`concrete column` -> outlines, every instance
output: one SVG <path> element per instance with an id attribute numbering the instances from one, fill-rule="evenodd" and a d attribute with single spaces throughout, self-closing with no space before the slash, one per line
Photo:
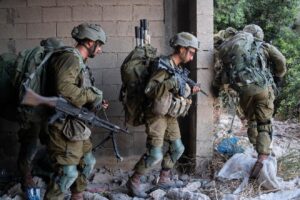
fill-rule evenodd
<path id="1" fill-rule="evenodd" d="M 200 49 L 198 52 L 191 69 L 193 78 L 199 83 L 201 83 L 201 87 L 204 91 L 209 92 L 213 74 L 212 66 L 213 68 L 213 0 L 191 0 L 189 7 L 191 32 L 194 32 L 201 43 Z M 192 148 L 190 152 L 196 160 L 196 172 L 202 173 L 206 169 L 208 162 L 212 157 L 213 151 L 213 98 L 211 94 L 210 97 L 203 96 L 200 92 L 194 100 L 194 103 L 190 115 L 190 127 L 191 137 L 189 141 Z"/>

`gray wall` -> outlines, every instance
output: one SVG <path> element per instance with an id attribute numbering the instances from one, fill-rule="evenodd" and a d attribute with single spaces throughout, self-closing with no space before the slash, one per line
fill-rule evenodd
<path id="1" fill-rule="evenodd" d="M 109 100 L 111 106 L 107 111 L 108 118 L 113 122 L 123 126 L 123 116 L 122 107 L 118 100 L 118 94 L 121 83 L 119 68 L 124 58 L 134 47 L 134 26 L 138 25 L 141 18 L 145 18 L 150 21 L 151 41 L 152 45 L 158 48 L 159 55 L 169 53 L 168 40 L 176 31 L 192 31 L 202 41 L 201 50 L 198 54 L 196 60 L 190 67 L 193 72 L 194 79 L 201 83 L 207 92 L 210 79 L 206 77 L 212 74 L 207 70 L 202 70 L 198 68 L 211 66 L 212 28 L 212 0 L 192 0 L 188 1 L 182 0 L 41 0 L 1 0 L 0 5 L 0 53 L 7 52 L 18 52 L 24 49 L 33 47 L 38 45 L 41 39 L 48 37 L 58 37 L 62 39 L 69 45 L 73 45 L 74 41 L 70 36 L 70 32 L 75 25 L 84 22 L 99 23 L 108 34 L 108 41 L 103 49 L 104 53 L 89 62 L 96 80 L 96 86 L 103 90 L 105 98 Z M 211 153 L 208 147 L 203 150 L 198 145 L 202 147 L 209 135 L 205 134 L 210 131 L 210 114 L 209 119 L 201 117 L 202 112 L 212 113 L 211 101 L 199 95 L 195 100 L 191 117 L 182 120 L 183 133 L 192 133 L 184 135 L 184 141 L 189 147 L 186 152 L 191 156 L 209 157 Z M 144 152 L 145 142 L 144 126 L 134 128 L 130 126 L 131 135 L 121 135 L 117 138 L 121 153 L 128 161 L 118 166 L 125 166 L 132 167 L 135 160 Z M 16 142 L 16 126 L 9 124 L 1 119 L 0 123 L 1 141 L 7 141 L 14 146 L 8 149 L 6 145 L 0 145 L 0 154 L 7 159 L 14 160 L 18 146 Z M 98 163 L 106 163 L 115 164 L 115 159 L 110 157 L 114 154 L 109 143 L 106 148 L 96 152 Z M 103 137 L 103 130 L 93 128 L 94 132 L 93 140 L 95 144 Z M 201 123 L 195 123 L 196 119 Z"/>

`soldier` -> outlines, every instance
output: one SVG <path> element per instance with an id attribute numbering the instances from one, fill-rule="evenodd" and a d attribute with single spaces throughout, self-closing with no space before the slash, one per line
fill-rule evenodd
<path id="1" fill-rule="evenodd" d="M 248 128 L 247 133 L 250 141 L 254 146 L 258 154 L 258 158 L 251 172 L 250 177 L 255 178 L 257 177 L 263 165 L 263 161 L 267 159 L 270 153 L 270 146 L 272 138 L 272 127 L 271 120 L 274 110 L 274 99 L 275 99 L 273 87 L 275 86 L 273 76 L 282 77 L 286 71 L 286 62 L 285 58 L 277 48 L 263 41 L 264 35 L 263 30 L 257 25 L 252 24 L 244 27 L 243 32 L 239 32 L 234 36 L 232 41 L 239 41 L 239 34 L 243 37 L 245 41 L 254 37 L 253 42 L 259 48 L 251 48 L 251 55 L 251 59 L 240 59 L 237 53 L 235 57 L 230 51 L 225 42 L 219 51 L 219 56 L 221 53 L 225 59 L 226 52 L 236 63 L 229 62 L 229 60 L 222 60 L 223 64 L 222 71 L 215 78 L 213 85 L 216 86 L 227 84 L 239 94 L 239 104 L 248 123 Z M 245 57 L 247 55 L 240 54 Z M 236 51 L 239 48 L 235 48 Z M 249 33 L 253 35 L 252 37 Z"/>
<path id="2" fill-rule="evenodd" d="M 77 107 L 85 107 L 89 109 L 97 111 L 101 108 L 107 108 L 108 104 L 103 101 L 102 96 L 102 91 L 93 86 L 93 79 L 86 64 L 88 58 L 92 58 L 102 53 L 102 46 L 106 41 L 106 35 L 100 25 L 83 23 L 73 28 L 72 33 L 72 37 L 76 40 L 77 44 L 75 48 L 61 52 L 56 53 L 52 56 L 47 64 L 47 95 L 52 96 L 61 96 Z M 49 184 L 44 198 L 48 200 L 57 199 L 64 200 L 64 194 L 69 188 L 71 191 L 71 200 L 79 200 L 83 199 L 83 192 L 87 185 L 87 179 L 94 167 L 96 160 L 92 153 L 92 144 L 90 139 L 91 131 L 82 121 L 69 117 L 61 116 L 59 120 L 48 126 L 49 132 L 49 142 L 47 147 L 49 154 L 55 173 Z"/>
<path id="3" fill-rule="evenodd" d="M 19 153 L 17 162 L 20 173 L 22 178 L 21 183 L 23 190 L 29 190 L 35 186 L 31 173 L 32 169 L 32 162 L 34 158 L 37 151 L 38 144 L 39 138 L 41 138 L 41 143 L 45 145 L 45 138 L 47 130 L 47 120 L 42 121 L 39 119 L 29 119 L 25 116 L 20 116 L 20 121 L 21 127 L 18 132 L 18 136 L 20 145 Z M 25 55 L 23 56 L 27 59 L 21 63 L 17 67 L 17 68 L 21 65 L 27 69 L 27 74 L 31 74 L 42 61 L 46 54 L 50 51 L 57 48 L 64 46 L 63 42 L 56 38 L 48 38 L 41 41 L 40 46 L 36 47 L 32 49 L 28 49 L 20 53 Z M 23 86 L 20 85 L 25 78 L 21 71 L 17 70 L 12 81 L 15 88 L 18 90 Z"/>
<path id="4" fill-rule="evenodd" d="M 263 161 L 267 159 L 270 153 L 270 147 L 272 139 L 272 128 L 271 119 L 273 115 L 274 111 L 274 102 L 275 98 L 274 91 L 272 86 L 276 88 L 273 80 L 262 92 L 256 95 L 252 96 L 248 96 L 247 94 L 243 94 L 240 98 L 240 104 L 245 114 L 248 121 L 248 128 L 247 133 L 250 141 L 254 146 L 258 154 L 258 158 L 257 161 L 252 169 L 250 176 L 253 178 L 257 177 L 263 165 Z M 277 77 L 283 77 L 286 72 L 286 59 L 278 49 L 269 43 L 264 42 L 259 50 L 266 63 L 267 66 L 270 67 L 274 74 L 273 75 Z M 264 37 L 263 30 L 258 26 L 254 24 L 251 24 L 244 27 L 243 31 L 250 33 L 258 40 L 263 41 Z M 271 80 L 273 78 L 272 73 L 270 76 Z"/>
<path id="5" fill-rule="evenodd" d="M 177 117 L 186 114 L 190 104 L 191 104 L 191 100 L 187 98 L 191 92 L 194 93 L 201 91 L 197 85 L 192 88 L 185 84 L 186 92 L 184 95 L 179 95 L 180 86 L 178 77 L 174 74 L 170 74 L 167 70 L 161 69 L 157 66 L 153 66 L 154 70 L 145 89 L 145 93 L 150 103 L 150 105 L 145 108 L 145 121 L 147 138 L 146 145 L 147 151 L 135 165 L 133 174 L 127 182 L 127 187 L 132 195 L 145 198 L 147 195 L 143 189 L 140 180 L 141 176 L 145 174 L 155 165 L 162 161 L 162 169 L 160 173 L 160 177 L 158 182 L 158 186 L 165 189 L 181 186 L 179 184 L 171 180 L 171 170 L 184 151 L 184 146 L 181 140 L 181 136 L 179 127 Z M 199 48 L 199 42 L 197 38 L 191 34 L 186 32 L 182 32 L 175 35 L 170 41 L 170 45 L 175 51 L 169 56 L 161 58 L 172 68 L 182 70 L 182 64 L 188 63 L 193 60 L 194 55 Z M 176 97 L 182 101 L 178 102 L 188 106 L 180 110 L 186 113 L 181 113 L 176 110 L 171 110 L 169 102 Z M 168 150 L 164 155 L 163 150 L 164 141 L 169 144 Z M 166 114 L 161 110 L 167 110 Z"/>

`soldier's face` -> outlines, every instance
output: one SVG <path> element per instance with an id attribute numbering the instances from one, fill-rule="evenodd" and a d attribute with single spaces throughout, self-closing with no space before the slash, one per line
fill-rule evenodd
<path id="1" fill-rule="evenodd" d="M 90 49 L 91 47 L 92 52 L 93 51 L 89 57 L 92 58 L 93 58 L 97 55 L 102 53 L 102 46 L 103 44 L 99 41 L 92 41 L 93 43 L 92 42 Z"/>
<path id="2" fill-rule="evenodd" d="M 187 63 L 193 60 L 194 56 L 196 52 L 196 49 L 192 48 L 181 48 L 180 53 L 180 57 L 182 61 L 182 63 Z"/>

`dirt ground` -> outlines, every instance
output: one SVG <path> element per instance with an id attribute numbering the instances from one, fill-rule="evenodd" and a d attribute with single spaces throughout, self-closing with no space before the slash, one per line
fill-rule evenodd
<path id="1" fill-rule="evenodd" d="M 237 145 L 243 149 L 250 148 L 251 144 L 248 141 L 245 124 L 235 117 L 231 131 L 229 131 L 233 116 L 226 114 L 222 114 L 217 120 L 214 132 L 215 141 L 214 144 L 215 150 L 213 158 L 207 170 L 201 174 L 187 173 L 192 171 L 186 170 L 189 166 L 189 160 L 184 158 L 185 162 L 178 164 L 178 170 L 173 172 L 173 178 L 187 184 L 184 188 L 171 189 L 167 191 L 161 190 L 154 185 L 158 179 L 159 172 L 156 168 L 150 173 L 142 178 L 145 187 L 149 192 L 149 199 L 165 200 L 172 199 L 204 199 L 219 200 L 242 199 L 248 200 L 257 198 L 269 200 L 277 199 L 268 196 L 278 194 L 283 190 L 267 190 L 255 180 L 250 180 L 246 187 L 237 194 L 233 194 L 243 181 L 242 179 L 230 180 L 220 179 L 217 174 L 231 156 L 220 153 L 217 149 L 223 139 L 235 137 L 238 138 Z M 287 192 L 299 192 L 289 197 L 285 195 L 285 199 L 300 199 L 300 150 L 300 124 L 293 121 L 288 121 L 284 122 L 275 120 L 273 123 L 274 128 L 272 149 L 277 159 L 277 175 L 285 181 L 294 181 L 296 186 Z M 121 164 L 119 169 L 112 170 L 109 166 L 97 168 L 89 179 L 90 183 L 84 194 L 84 198 L 88 200 L 121 199 L 139 199 L 130 197 L 127 193 L 126 183 L 132 172 L 127 170 L 125 171 Z M 25 197 L 20 188 L 20 184 L 6 184 L 5 191 L 0 199 L 7 200 L 19 200 Z M 41 189 L 41 195 L 43 196 L 45 191 L 46 185 L 42 178 L 35 177 L 37 184 Z M 69 199 L 70 195 L 68 193 L 64 199 Z M 116 163 L 112 159 L 112 166 Z M 137 158 L 132 158 L 134 162 Z M 129 166 L 124 166 L 125 170 Z M 191 159 L 190 163 L 193 163 Z"/>

